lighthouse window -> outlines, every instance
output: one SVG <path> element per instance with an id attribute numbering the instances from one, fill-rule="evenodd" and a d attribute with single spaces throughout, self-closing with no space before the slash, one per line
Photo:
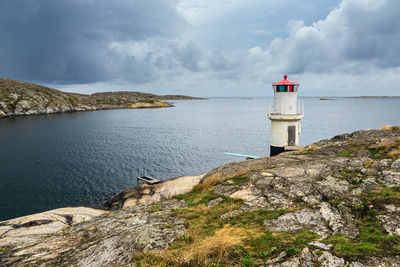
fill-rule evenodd
<path id="1" fill-rule="evenodd" d="M 287 86 L 283 85 L 279 85 L 279 92 L 284 92 L 288 90 L 285 88 Z"/>
<path id="2" fill-rule="evenodd" d="M 289 85 L 289 92 L 293 92 L 293 85 Z"/>

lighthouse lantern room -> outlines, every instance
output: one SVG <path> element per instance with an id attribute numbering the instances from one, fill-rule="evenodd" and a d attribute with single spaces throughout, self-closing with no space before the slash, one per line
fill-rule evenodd
<path id="1" fill-rule="evenodd" d="M 299 150 L 299 135 L 301 131 L 301 126 L 299 121 L 304 117 L 304 106 L 303 101 L 297 101 L 297 93 L 299 84 L 291 81 L 287 79 L 287 75 L 284 75 L 284 79 L 273 84 L 274 94 L 274 100 L 273 105 L 268 104 L 268 116 L 271 121 L 271 138 L 270 155 L 273 156 L 286 151 Z"/>

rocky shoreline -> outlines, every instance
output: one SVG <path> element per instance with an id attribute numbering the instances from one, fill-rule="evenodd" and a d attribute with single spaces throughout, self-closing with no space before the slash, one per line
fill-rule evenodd
<path id="1" fill-rule="evenodd" d="M 0 79 L 0 118 L 13 116 L 46 114 L 85 111 L 91 111 L 109 109 L 125 109 L 148 108 L 173 107 L 173 105 L 163 100 L 191 100 L 204 99 L 194 97 L 178 95 L 171 95 L 161 96 L 147 93 L 135 92 L 111 92 L 97 93 L 90 95 L 68 93 L 38 85 L 10 79 Z"/>
<path id="2" fill-rule="evenodd" d="M 365 130 L 337 136 L 310 145 L 300 152 L 285 153 L 278 156 L 255 159 L 232 163 L 215 169 L 201 176 L 182 177 L 153 185 L 145 185 L 122 192 L 106 203 L 112 211 L 84 210 L 56 210 L 41 214 L 0 222 L 0 265 L 9 266 L 341 266 L 400 266 L 400 127 L 385 127 L 380 130 Z"/>

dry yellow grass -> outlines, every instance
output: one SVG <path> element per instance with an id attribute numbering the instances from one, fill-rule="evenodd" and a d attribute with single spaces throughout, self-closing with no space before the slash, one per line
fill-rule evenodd
<path id="1" fill-rule="evenodd" d="M 238 169 L 240 170 L 233 170 L 230 174 L 229 176 L 223 177 L 224 176 L 219 173 L 216 173 L 209 176 L 204 179 L 200 182 L 206 186 L 214 185 L 219 182 L 230 179 L 234 177 L 244 175 L 248 173 L 248 170 L 246 169 L 242 170 Z"/>
<path id="2" fill-rule="evenodd" d="M 220 229 L 213 235 L 209 237 L 198 243 L 193 244 L 188 250 L 183 253 L 181 261 L 185 263 L 189 263 L 191 265 L 202 265 L 200 266 L 211 264 L 207 261 L 212 257 L 214 263 L 219 262 L 226 262 L 229 258 L 234 264 L 235 260 L 239 260 L 242 253 L 241 247 L 243 246 L 243 242 L 248 236 L 248 230 L 239 227 L 235 227 L 230 225 L 226 225 L 221 229 Z"/>
<path id="3" fill-rule="evenodd" d="M 129 108 L 133 109 L 140 108 L 144 108 L 161 107 L 165 107 L 169 106 L 169 104 L 165 102 L 161 102 L 147 103 L 140 102 L 136 103 L 129 105 Z"/>
<path id="4" fill-rule="evenodd" d="M 154 263 L 146 263 L 142 262 L 142 266 L 217 266 L 221 263 L 230 266 L 238 266 L 240 263 L 240 259 L 243 254 L 243 246 L 245 239 L 257 237 L 260 235 L 256 231 L 234 226 L 228 224 L 216 231 L 214 235 L 207 237 L 202 240 L 198 239 L 193 241 L 193 243 L 187 247 L 177 250 L 166 250 L 155 256 L 158 258 Z"/>
<path id="5" fill-rule="evenodd" d="M 387 148 L 392 146 L 395 145 L 395 142 L 391 140 L 385 140 L 381 141 L 378 145 L 380 147 L 387 147 Z"/>
<path id="6" fill-rule="evenodd" d="M 388 155 L 389 156 L 399 156 L 400 154 L 400 150 L 393 150 L 389 152 Z"/>
<path id="7" fill-rule="evenodd" d="M 384 125 L 379 129 L 382 130 L 392 130 L 393 128 L 393 126 L 389 125 Z"/>

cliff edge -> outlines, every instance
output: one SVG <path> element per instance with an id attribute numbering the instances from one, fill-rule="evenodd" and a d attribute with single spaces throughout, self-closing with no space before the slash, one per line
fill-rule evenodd
<path id="1" fill-rule="evenodd" d="M 118 210 L 105 213 L 83 222 L 65 226 L 62 230 L 24 244 L 2 244 L 0 251 L 0 265 L 9 266 L 324 266 L 400 266 L 400 127 L 388 127 L 387 130 L 365 130 L 337 136 L 308 146 L 302 151 L 282 154 L 278 156 L 254 159 L 233 163 L 217 168 L 198 178 L 198 184 L 189 192 L 154 201 L 136 201 L 153 190 L 133 190 L 131 194 L 122 194 L 124 203 L 118 205 L 119 198 L 109 202 L 116 208 L 121 207 L 131 199 L 134 204 Z M 40 227 L 34 224 L 11 225 L 7 220 L 0 223 L 4 227 Z"/>

